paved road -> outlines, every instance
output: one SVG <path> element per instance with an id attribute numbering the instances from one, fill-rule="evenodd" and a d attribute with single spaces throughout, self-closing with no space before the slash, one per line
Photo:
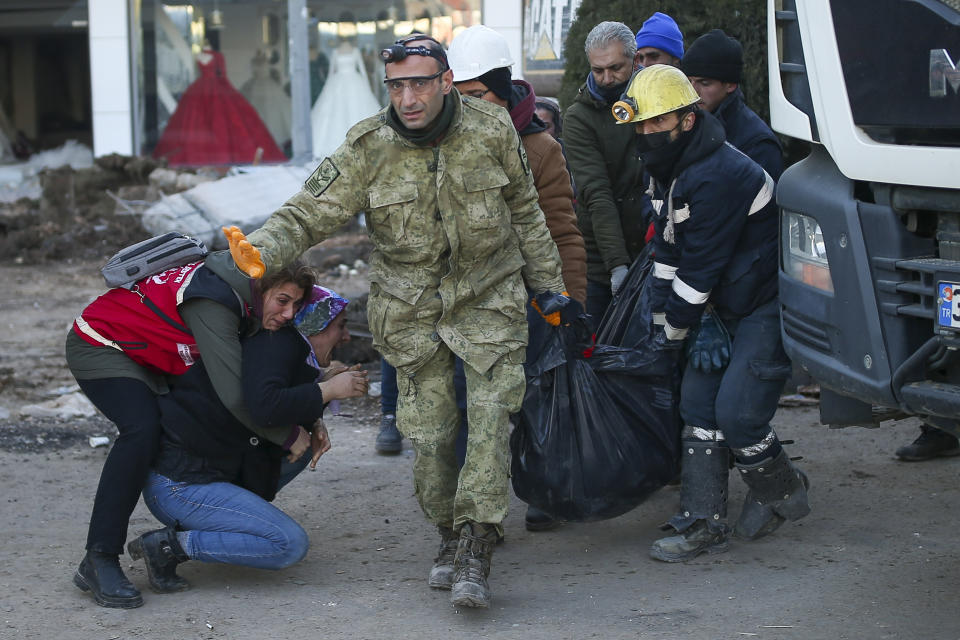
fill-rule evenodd
<path id="1" fill-rule="evenodd" d="M 168 596 L 145 592 L 146 606 L 132 611 L 103 610 L 72 586 L 69 577 L 80 556 L 90 501 L 105 451 L 84 445 L 43 454 L 0 452 L 0 482 L 4 487 L 0 525 L 0 638 L 325 638 L 582 638 L 803 639 L 960 638 L 957 596 L 960 591 L 960 546 L 956 534 L 960 458 L 923 463 L 899 463 L 892 458 L 894 447 L 915 437 L 916 424 L 908 422 L 878 430 L 853 429 L 832 431 L 818 425 L 815 409 L 781 409 L 774 423 L 783 437 L 797 440 L 790 453 L 801 456 L 812 481 L 813 514 L 760 542 L 733 544 L 729 552 L 676 566 L 649 560 L 646 550 L 677 501 L 677 489 L 664 489 L 634 511 L 614 520 L 590 524 L 569 524 L 553 532 L 530 534 L 522 526 L 523 507 L 516 500 L 506 524 L 506 541 L 495 553 L 491 583 L 496 601 L 490 611 L 454 611 L 446 593 L 429 590 L 424 583 L 435 549 L 436 537 L 422 519 L 411 491 L 411 451 L 390 459 L 371 454 L 376 425 L 375 405 L 369 401 L 347 407 L 355 416 L 329 420 L 334 446 L 317 473 L 304 473 L 278 499 L 278 504 L 299 520 L 311 534 L 311 550 L 302 564 L 278 573 L 189 562 L 180 572 L 194 584 L 191 591 Z M 155 526 L 148 512 L 140 507 L 130 529 L 139 533 Z M 736 515 L 745 490 L 738 480 L 731 482 L 731 513 Z M 139 562 L 128 574 L 145 589 L 146 577 Z"/>

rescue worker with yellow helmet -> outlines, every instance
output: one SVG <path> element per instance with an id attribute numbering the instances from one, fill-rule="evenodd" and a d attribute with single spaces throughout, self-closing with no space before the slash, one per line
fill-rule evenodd
<path id="1" fill-rule="evenodd" d="M 612 108 L 614 119 L 636 129 L 638 152 L 644 163 L 655 214 L 653 304 L 656 348 L 680 350 L 699 328 L 702 314 L 709 306 L 730 335 L 730 358 L 727 367 L 705 371 L 687 363 L 682 382 L 679 412 L 683 418 L 680 509 L 665 526 L 676 534 L 653 542 L 651 557 L 668 562 L 684 561 L 702 554 L 727 551 L 730 530 L 726 522 L 726 500 L 730 454 L 749 490 L 734 531 L 739 538 L 754 539 L 772 532 L 786 520 L 797 520 L 809 513 L 806 476 L 792 464 L 769 423 L 776 410 L 780 391 L 792 368 L 781 343 L 777 294 L 779 230 L 773 179 L 757 164 L 726 142 L 723 126 L 714 116 L 698 108 L 699 96 L 681 70 L 667 65 L 653 65 L 635 74 L 622 98 Z"/>

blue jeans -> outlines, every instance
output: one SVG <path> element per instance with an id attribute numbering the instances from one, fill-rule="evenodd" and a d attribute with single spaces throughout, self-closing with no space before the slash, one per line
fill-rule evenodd
<path id="1" fill-rule="evenodd" d="M 381 414 L 386 415 L 391 414 L 395 415 L 396 413 L 398 390 L 397 384 L 396 369 L 388 363 L 385 359 L 381 359 Z"/>
<path id="2" fill-rule="evenodd" d="M 770 431 L 769 423 L 776 411 L 781 390 L 791 371 L 790 362 L 783 349 L 781 341 L 778 299 L 774 299 L 756 309 L 745 318 L 723 321 L 731 337 L 731 359 L 725 370 L 706 374 L 688 365 L 683 374 L 680 401 L 680 412 L 685 424 L 708 429 L 721 429 L 727 445 L 732 448 L 743 448 L 760 442 Z"/>
<path id="3" fill-rule="evenodd" d="M 304 557 L 309 546 L 309 536 L 299 524 L 279 509 L 253 493 L 230 483 L 192 484 L 177 482 L 151 471 L 143 491 L 145 503 L 156 518 L 163 524 L 181 529 L 177 537 L 186 554 L 193 560 L 239 565 L 265 569 L 283 569 L 296 563 Z"/>

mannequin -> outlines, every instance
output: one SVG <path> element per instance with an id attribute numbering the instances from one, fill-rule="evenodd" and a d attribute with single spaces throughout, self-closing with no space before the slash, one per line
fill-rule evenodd
<path id="1" fill-rule="evenodd" d="M 250 163 L 256 161 L 258 149 L 262 150 L 261 160 L 265 162 L 282 162 L 286 159 L 256 111 L 229 82 L 223 55 L 206 42 L 196 60 L 200 75 L 185 91 L 158 142 L 153 152 L 154 157 L 165 157 L 171 166 L 186 165 L 194 166 Z"/>
<path id="2" fill-rule="evenodd" d="M 360 120 L 373 114 L 380 110 L 381 106 L 370 88 L 361 51 L 348 40 L 344 38 L 334 51 L 331 60 L 330 72 L 323 89 L 313 107 L 311 113 L 311 120 L 313 132 L 313 153 L 315 158 L 323 158 L 330 154 L 342 143 L 349 128 Z"/>
<path id="3" fill-rule="evenodd" d="M 241 92 L 257 111 L 270 132 L 275 142 L 281 147 L 291 139 L 291 99 L 285 92 L 281 83 L 277 81 L 271 72 L 275 70 L 269 66 L 269 60 L 262 51 L 258 51 L 251 62 L 253 77 L 242 86 Z"/>

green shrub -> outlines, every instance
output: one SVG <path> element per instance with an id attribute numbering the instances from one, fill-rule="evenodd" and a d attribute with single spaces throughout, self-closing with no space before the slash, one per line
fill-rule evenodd
<path id="1" fill-rule="evenodd" d="M 585 81 L 590 67 L 582 46 L 589 31 L 598 23 L 607 20 L 622 21 L 635 33 L 656 10 L 666 13 L 675 19 L 683 34 L 685 47 L 689 46 L 696 38 L 714 28 L 719 28 L 740 41 L 744 52 L 744 71 L 741 86 L 749 106 L 764 119 L 768 120 L 766 36 L 766 2 L 761 0 L 584 0 L 578 10 L 576 20 L 571 24 L 565 45 L 565 70 L 559 94 L 561 105 L 566 108 L 576 95 L 578 89 Z"/>

